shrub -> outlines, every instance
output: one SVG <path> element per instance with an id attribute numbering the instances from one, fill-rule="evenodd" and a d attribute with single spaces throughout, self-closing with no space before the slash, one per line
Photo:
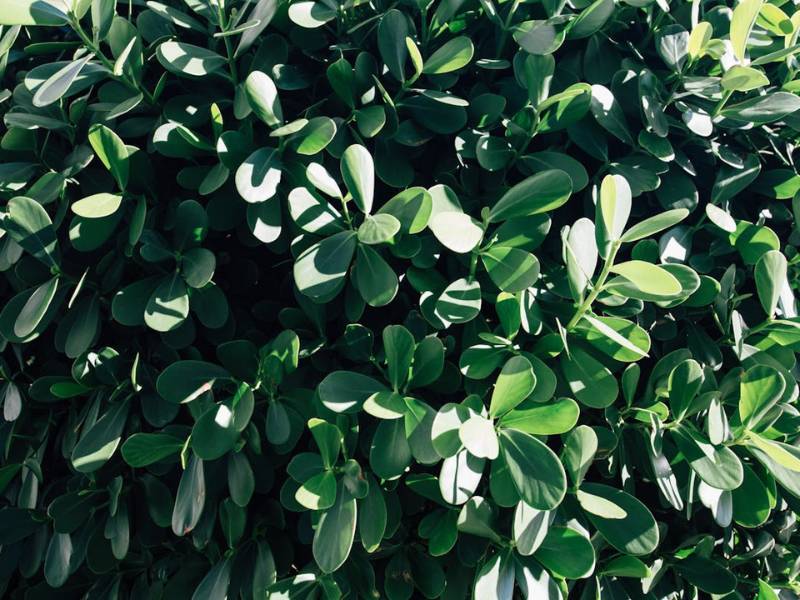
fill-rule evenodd
<path id="1" fill-rule="evenodd" d="M 337 2 L 330 0 L 3 0 L 0 10 L 0 112 L 5 126 L 0 147 L 1 348 L 0 595 L 29 599 L 417 598 L 538 599 L 797 598 L 799 566 L 796 512 L 800 507 L 797 280 L 799 184 L 793 161 L 800 128 L 797 41 L 800 21 L 789 3 L 646 0 Z"/>

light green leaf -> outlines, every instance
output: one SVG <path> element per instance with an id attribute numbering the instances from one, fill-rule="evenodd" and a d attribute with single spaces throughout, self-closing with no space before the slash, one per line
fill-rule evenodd
<path id="1" fill-rule="evenodd" d="M 433 215 L 428 223 L 428 226 L 442 245 L 454 252 L 462 254 L 470 252 L 479 245 L 483 237 L 484 231 L 477 221 L 465 213 L 457 211 L 442 211 Z"/>
<path id="2" fill-rule="evenodd" d="M 95 153 L 106 168 L 110 171 L 122 191 L 127 187 L 129 174 L 129 153 L 121 138 L 112 130 L 101 124 L 93 124 L 89 131 L 88 139 Z"/>
<path id="3" fill-rule="evenodd" d="M 0 10 L 0 25 L 5 26 L 21 25 L 26 26 L 62 26 L 66 24 L 68 18 L 64 10 L 64 4 L 55 0 L 4 0 L 2 10 Z"/>
<path id="4" fill-rule="evenodd" d="M 760 257 L 754 268 L 754 277 L 760 302 L 768 318 L 773 318 L 784 288 L 787 284 L 787 259 L 779 250 L 769 250 Z"/>
<path id="5" fill-rule="evenodd" d="M 422 72 L 426 74 L 440 74 L 449 73 L 457 70 L 467 65 L 472 59 L 474 52 L 474 47 L 472 42 L 468 36 L 459 36 L 447 42 L 439 48 L 425 61 Z"/>
<path id="6" fill-rule="evenodd" d="M 536 377 L 532 366 L 529 360 L 522 356 L 514 356 L 507 361 L 500 372 L 491 396 L 489 413 L 492 418 L 498 417 L 513 409 L 532 393 L 536 383 Z"/>
<path id="7" fill-rule="evenodd" d="M 755 428 L 768 414 L 772 408 L 782 398 L 785 387 L 784 381 L 777 370 L 765 365 L 758 365 L 748 369 L 740 379 L 739 393 L 740 395 L 738 408 L 741 421 L 746 428 Z"/>
<path id="8" fill-rule="evenodd" d="M 71 205 L 71 210 L 80 217 L 89 218 L 102 218 L 107 217 L 115 213 L 121 205 L 123 199 L 122 195 L 101 192 L 81 199 Z"/>
<path id="9" fill-rule="evenodd" d="M 539 261 L 533 254 L 517 248 L 498 246 L 493 246 L 481 254 L 482 261 L 492 281 L 503 291 L 513 293 L 522 291 L 532 286 L 538 280 L 540 269 Z"/>
<path id="10" fill-rule="evenodd" d="M 654 264 L 639 260 L 633 260 L 613 265 L 611 271 L 624 277 L 628 280 L 638 289 L 644 293 L 660 296 L 667 296 L 679 294 L 682 288 L 679 281 L 666 270 Z"/>
<path id="11" fill-rule="evenodd" d="M 341 162 L 341 174 L 346 186 L 358 208 L 366 214 L 371 213 L 374 194 L 374 166 L 372 156 L 364 146 L 353 144 L 344 151 Z"/>
<path id="12" fill-rule="evenodd" d="M 33 333 L 42 321 L 54 298 L 58 288 L 59 278 L 53 277 L 36 288 L 27 300 L 20 311 L 14 323 L 14 334 L 19 338 L 24 338 Z"/>
<path id="13" fill-rule="evenodd" d="M 80 73 L 83 68 L 94 55 L 88 53 L 84 58 L 73 61 L 61 68 L 37 88 L 32 100 L 33 105 L 37 107 L 45 107 L 58 101 L 68 90 Z M 4 6 L 3 10 L 7 10 Z"/>
<path id="14" fill-rule="evenodd" d="M 620 239 L 624 242 L 633 242 L 653 235 L 678 223 L 684 219 L 689 214 L 689 210 L 682 208 L 676 208 L 650 217 L 634 225 L 625 232 Z"/>
<path id="15" fill-rule="evenodd" d="M 584 483 L 577 497 L 588 518 L 606 540 L 619 551 L 634 556 L 649 554 L 655 550 L 659 542 L 659 531 L 655 520 L 650 512 L 642 502 L 623 491 L 606 485 L 594 483 Z"/>
<path id="16" fill-rule="evenodd" d="M 296 285 L 301 292 L 318 302 L 327 301 L 339 293 L 344 285 L 347 272 L 357 245 L 355 232 L 349 231 L 343 231 L 325 239 L 311 246 L 298 257 L 294 265 L 294 277 Z"/>
<path id="17" fill-rule="evenodd" d="M 78 471 L 84 473 L 92 473 L 104 465 L 111 457 L 119 445 L 122 433 L 128 418 L 129 400 L 123 400 L 113 405 L 83 436 L 73 449 L 71 456 L 72 465 Z"/>
<path id="18" fill-rule="evenodd" d="M 563 397 L 544 404 L 538 404 L 515 409 L 508 412 L 500 418 L 499 424 L 500 428 L 514 429 L 535 435 L 554 435 L 566 433 L 573 429 L 578 420 L 580 411 L 577 403 L 570 398 Z"/>
<path id="19" fill-rule="evenodd" d="M 222 69 L 228 63 L 224 57 L 208 49 L 176 41 L 167 41 L 160 44 L 156 50 L 156 57 L 163 67 L 169 71 L 178 75 L 200 78 L 213 74 Z"/>
<path id="20" fill-rule="evenodd" d="M 244 90 L 249 104 L 255 114 L 270 127 L 277 127 L 283 123 L 283 117 L 282 108 L 277 89 L 274 82 L 270 76 L 260 71 L 253 71 L 247 77 L 244 84 Z"/>
<path id="21" fill-rule="evenodd" d="M 561 170 L 553 169 L 540 172 L 527 178 L 514 186 L 503 195 L 491 209 L 489 220 L 494 223 L 517 217 L 522 217 L 552 211 L 566 203 L 572 192 L 572 181 L 568 174 Z"/>
<path id="22" fill-rule="evenodd" d="M 620 175 L 606 175 L 601 183 L 599 196 L 596 207 L 595 228 L 597 243 L 601 256 L 606 257 L 610 247 L 613 242 L 620 240 L 628 220 L 631 209 L 631 192 L 630 187 L 626 179 Z"/>
<path id="23" fill-rule="evenodd" d="M 357 248 L 357 256 L 354 268 L 354 283 L 364 301 L 371 306 L 377 307 L 389 304 L 397 294 L 399 284 L 397 276 L 388 263 L 383 259 L 381 255 L 369 246 L 359 244 Z"/>
<path id="24" fill-rule="evenodd" d="M 733 47 L 734 54 L 739 61 L 744 61 L 749 37 L 756 20 L 763 4 L 763 0 L 743 0 L 736 5 L 733 11 L 730 28 L 730 40 Z"/>

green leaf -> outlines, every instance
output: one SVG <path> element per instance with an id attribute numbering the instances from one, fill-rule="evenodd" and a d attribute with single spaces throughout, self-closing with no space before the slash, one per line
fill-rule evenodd
<path id="1" fill-rule="evenodd" d="M 650 337 L 645 330 L 632 322 L 618 317 L 596 317 L 586 313 L 576 327 L 576 332 L 582 333 L 589 344 L 616 360 L 624 362 L 633 362 L 647 356 L 651 345 Z"/>
<path id="2" fill-rule="evenodd" d="M 684 417 L 701 388 L 704 380 L 704 375 L 701 365 L 693 359 L 687 359 L 675 366 L 670 373 L 667 382 L 667 391 L 670 408 L 674 416 L 679 419 Z"/>
<path id="3" fill-rule="evenodd" d="M 734 54 L 739 61 L 744 61 L 748 44 L 748 40 L 759 13 L 763 4 L 763 0 L 743 0 L 734 8 L 731 20 L 730 31 L 730 39 L 733 49 Z"/>
<path id="4" fill-rule="evenodd" d="M 184 445 L 184 440 L 165 433 L 135 433 L 124 442 L 121 447 L 121 453 L 123 458 L 128 465 L 136 468 L 145 467 L 162 460 L 180 451 Z"/>
<path id="5" fill-rule="evenodd" d="M 327 117 L 316 117 L 309 120 L 307 124 L 296 134 L 292 137 L 292 143 L 295 150 L 298 154 L 310 156 L 319 153 L 329 145 L 334 138 L 337 130 L 336 123 L 331 119 Z"/>
<path id="6" fill-rule="evenodd" d="M 787 283 L 787 261 L 783 254 L 776 250 L 771 250 L 764 253 L 757 261 L 754 271 L 754 277 L 760 302 L 768 318 L 773 318 L 783 290 Z"/>
<path id="7" fill-rule="evenodd" d="M 491 420 L 484 418 L 479 415 L 473 415 L 459 427 L 459 438 L 469 452 L 473 455 L 479 458 L 486 458 L 493 460 L 497 458 L 499 453 L 499 443 L 498 438 Z"/>
<path id="8" fill-rule="evenodd" d="M 646 294 L 661 296 L 670 296 L 678 294 L 682 289 L 680 283 L 674 276 L 664 269 L 654 264 L 639 260 L 633 260 L 613 265 L 610 271 L 620 275 L 631 282 L 637 289 Z"/>
<path id="9" fill-rule="evenodd" d="M 577 18 L 570 23 L 567 34 L 568 39 L 577 39 L 589 37 L 601 29 L 611 17 L 614 11 L 615 7 L 613 0 L 596 0 L 581 11 Z"/>
<path id="10" fill-rule="evenodd" d="M 2 220 L 2 227 L 18 245 L 49 267 L 57 267 L 59 259 L 58 245 L 56 236 L 51 219 L 45 209 L 35 200 L 22 196 L 16 196 L 9 200 L 6 209 L 7 211 Z"/>
<path id="11" fill-rule="evenodd" d="M 324 467 L 328 469 L 332 468 L 335 463 L 340 451 L 341 441 L 341 433 L 337 427 L 321 419 L 314 418 L 308 420 L 308 426 L 320 451 Z"/>
<path id="12" fill-rule="evenodd" d="M 208 49 L 185 43 L 173 41 L 165 41 L 156 48 L 156 57 L 163 67 L 174 74 L 197 78 L 201 78 L 220 71 L 227 63 L 224 57 Z"/>
<path id="13" fill-rule="evenodd" d="M 367 479 L 369 487 L 367 496 L 358 503 L 358 529 L 362 544 L 367 552 L 373 552 L 378 549 L 386 531 L 387 523 L 387 507 L 383 491 L 373 477 L 368 476 Z"/>
<path id="14" fill-rule="evenodd" d="M 573 429 L 578 420 L 580 411 L 577 403 L 569 398 L 559 398 L 551 402 L 512 410 L 501 417 L 499 424 L 500 428 L 514 429 L 535 435 L 554 435 L 566 433 Z"/>
<path id="15" fill-rule="evenodd" d="M 95 153 L 106 168 L 111 173 L 120 189 L 125 191 L 129 176 L 129 153 L 121 138 L 112 130 L 101 124 L 94 124 L 89 131 L 88 139 Z"/>
<path id="16" fill-rule="evenodd" d="M 588 577 L 595 569 L 595 551 L 589 539 L 577 531 L 566 526 L 551 526 L 543 542 L 533 555 L 538 561 L 554 575 L 569 579 L 578 579 Z"/>
<path id="17" fill-rule="evenodd" d="M 372 245 L 384 243 L 391 241 L 401 228 L 400 221 L 390 214 L 377 214 L 375 215 L 367 215 L 364 221 L 359 227 L 357 231 L 358 239 L 361 243 Z"/>
<path id="18" fill-rule="evenodd" d="M 599 198 L 597 203 L 595 220 L 596 226 L 595 230 L 597 245 L 603 257 L 607 257 L 610 246 L 614 242 L 620 240 L 628 220 L 631 208 L 631 190 L 626 179 L 620 175 L 606 175 L 601 183 Z"/>
<path id="19" fill-rule="evenodd" d="M 358 208 L 365 214 L 369 214 L 372 209 L 374 194 L 374 166 L 372 156 L 364 146 L 353 144 L 344 151 L 341 162 L 341 174 L 346 186 Z"/>
<path id="20" fill-rule="evenodd" d="M 540 121 L 538 128 L 540 132 L 544 133 L 562 130 L 579 121 L 589 112 L 592 98 L 592 87 L 585 83 L 575 83 L 570 86 L 560 93 L 552 95 L 539 105 Z M 576 190 L 578 186 L 573 186 Z"/>
<path id="21" fill-rule="evenodd" d="M 780 600 L 778 595 L 769 584 L 761 579 L 758 579 L 758 595 L 756 596 L 756 600 Z"/>
<path id="22" fill-rule="evenodd" d="M 3 9 L 0 13 L 0 25 L 5 26 L 21 25 L 26 26 L 64 26 L 67 21 L 67 15 L 64 11 L 64 5 L 54 0 L 8 0 L 3 4 Z"/>
<path id="23" fill-rule="evenodd" d="M 582 481 L 593 461 L 598 449 L 598 437 L 594 429 L 586 425 L 579 425 L 567 434 L 564 441 L 564 447 L 561 458 L 566 470 L 576 487 L 580 486 Z"/>
<path id="24" fill-rule="evenodd" d="M 773 461 L 785 469 L 794 472 L 800 472 L 800 450 L 793 446 L 780 442 L 774 440 L 770 440 L 752 432 L 747 437 L 747 442 L 762 452 Z"/>
<path id="25" fill-rule="evenodd" d="M 563 171 L 554 169 L 543 171 L 531 176 L 509 189 L 490 210 L 489 221 L 495 223 L 513 218 L 527 216 L 552 211 L 566 203 L 572 192 L 572 179 Z"/>
<path id="26" fill-rule="evenodd" d="M 726 118 L 738 122 L 751 123 L 758 125 L 770 123 L 781 119 L 795 112 L 800 109 L 800 97 L 792 93 L 781 91 L 759 96 L 728 106 L 719 113 Z M 745 2 L 760 2 L 760 0 L 745 0 Z"/>
<path id="27" fill-rule="evenodd" d="M 596 84 L 591 86 L 591 100 L 590 109 L 595 119 L 603 128 L 623 142 L 633 147 L 634 143 L 623 110 L 611 91 L 603 85 Z"/>
<path id="28" fill-rule="evenodd" d="M 530 506 L 542 510 L 552 510 L 560 504 L 566 492 L 566 477 L 563 467 L 557 457 L 549 448 L 536 438 L 528 434 L 511 429 L 500 431 L 500 448 L 512 479 L 522 499 Z"/>
<path id="29" fill-rule="evenodd" d="M 540 267 L 538 259 L 533 255 L 525 251 L 516 248 L 499 246 L 493 246 L 481 255 L 482 261 L 492 281 L 503 291 L 514 293 L 522 291 L 535 284 L 539 276 Z"/>
<path id="30" fill-rule="evenodd" d="M 60 69 L 37 88 L 32 100 L 33 105 L 37 107 L 46 107 L 60 100 L 68 90 L 85 66 L 93 56 L 88 53 L 84 58 L 72 61 Z"/>
<path id="31" fill-rule="evenodd" d="M 161 372 L 156 381 L 156 390 L 163 399 L 175 404 L 191 402 L 203 394 L 210 391 L 216 382 L 230 379 L 230 373 L 225 369 L 215 364 L 196 360 L 182 360 L 171 364 Z"/>
<path id="32" fill-rule="evenodd" d="M 649 237 L 680 222 L 689 214 L 689 210 L 682 208 L 678 208 L 667 211 L 646 219 L 634 225 L 625 232 L 621 237 L 621 241 L 628 243 Z"/>
<path id="33" fill-rule="evenodd" d="M 499 375 L 492 393 L 489 412 L 491 417 L 495 418 L 504 414 L 513 409 L 528 397 L 532 392 L 536 384 L 536 377 L 532 366 L 529 360 L 522 356 L 514 356 L 505 363 Z"/>
<path id="34" fill-rule="evenodd" d="M 439 476 L 439 490 L 443 499 L 451 504 L 460 505 L 466 502 L 472 495 L 480 483 L 485 463 L 485 459 L 474 456 L 464 449 L 445 459 L 442 464 Z"/>
<path id="35" fill-rule="evenodd" d="M 186 285 L 178 273 L 174 273 L 172 276 L 164 278 L 152 293 L 145 307 L 144 316 L 144 321 L 147 326 L 156 331 L 167 332 L 178 328 L 189 315 L 189 298 Z"/>
<path id="36" fill-rule="evenodd" d="M 58 288 L 59 278 L 53 277 L 37 287 L 26 301 L 15 320 L 13 330 L 15 335 L 20 338 L 25 338 L 34 332 L 40 324 L 45 316 L 56 294 Z"/>
<path id="37" fill-rule="evenodd" d="M 743 480 L 741 485 L 732 491 L 733 511 L 733 519 L 739 524 L 745 527 L 757 527 L 766 522 L 770 515 L 772 507 L 770 494 L 765 483 L 748 464 L 743 463 Z"/>
<path id="38" fill-rule="evenodd" d="M 72 204 L 70 208 L 76 215 L 86 218 L 102 218 L 107 217 L 115 213 L 121 206 L 123 195 L 106 193 L 98 193 L 81 199 Z"/>
<path id="39" fill-rule="evenodd" d="M 368 305 L 376 307 L 384 306 L 390 303 L 396 295 L 398 290 L 398 279 L 396 274 L 380 254 L 368 246 L 358 244 L 356 261 L 354 269 L 354 282 L 362 298 Z"/>
<path id="40" fill-rule="evenodd" d="M 636 556 L 649 554 L 655 550 L 659 542 L 659 531 L 655 520 L 645 505 L 637 499 L 623 491 L 606 485 L 594 483 L 584 483 L 577 495 L 578 500 L 589 520 L 609 543 L 620 552 Z"/>
<path id="41" fill-rule="evenodd" d="M 233 561 L 229 558 L 225 558 L 210 569 L 200 582 L 192 595 L 191 600 L 214 600 L 215 598 L 226 597 L 228 592 L 233 564 Z"/>
<path id="42" fill-rule="evenodd" d="M 551 513 L 547 511 L 541 511 L 528 505 L 523 501 L 519 501 L 516 506 L 513 523 L 513 537 L 518 552 L 524 556 L 530 556 L 541 546 L 549 530 Z"/>
<path id="43" fill-rule="evenodd" d="M 770 84 L 769 80 L 763 72 L 755 68 L 739 65 L 735 65 L 726 71 L 721 80 L 721 84 L 724 89 L 730 91 L 739 91 L 744 92 L 753 90 Z"/>
<path id="44" fill-rule="evenodd" d="M 681 424 L 681 427 L 670 430 L 674 435 L 670 436 L 676 443 L 684 458 L 701 479 L 712 487 L 722 490 L 732 490 L 738 488 L 742 481 L 742 464 L 737 456 L 730 448 L 723 446 L 713 446 L 701 433 L 690 426 Z"/>
<path id="45" fill-rule="evenodd" d="M 463 212 L 457 211 L 444 211 L 433 214 L 428 224 L 428 226 L 441 244 L 451 251 L 462 254 L 470 252 L 478 246 L 483 238 L 484 232 L 479 222 Z"/>
<path id="46" fill-rule="evenodd" d="M 129 409 L 129 402 L 125 400 L 113 405 L 83 436 L 73 449 L 71 459 L 73 467 L 78 471 L 84 473 L 90 473 L 96 471 L 106 463 L 115 452 L 119 444 L 123 430 L 127 421 Z"/>
<path id="47" fill-rule="evenodd" d="M 293 271 L 296 286 L 301 292 L 318 302 L 328 301 L 339 293 L 345 284 L 345 278 L 354 254 L 357 245 L 355 232 L 349 231 L 343 231 L 312 245 L 299 256 L 295 262 Z"/>
<path id="48" fill-rule="evenodd" d="M 299 504 L 310 510 L 325 510 L 333 506 L 336 498 L 337 490 L 336 478 L 331 471 L 324 471 L 312 477 L 301 485 L 295 493 L 295 498 Z"/>
<path id="49" fill-rule="evenodd" d="M 756 428 L 768 415 L 770 411 L 782 397 L 785 387 L 784 381 L 776 370 L 766 365 L 758 365 L 748 369 L 740 379 L 738 412 L 743 426 L 747 428 Z"/>
<path id="50" fill-rule="evenodd" d="M 271 77 L 262 71 L 253 71 L 247 77 L 244 83 L 244 90 L 249 105 L 258 118 L 271 127 L 277 127 L 283 123 L 283 112 L 277 88 Z"/>
<path id="51" fill-rule="evenodd" d="M 321 2 L 307 1 L 293 2 L 289 7 L 288 13 L 291 20 L 299 26 L 310 29 L 321 27 L 326 23 L 336 18 L 336 11 L 330 8 Z"/>
<path id="52" fill-rule="evenodd" d="M 737 577 L 728 569 L 712 559 L 694 553 L 673 564 L 673 570 L 692 585 L 710 594 L 723 596 L 735 590 L 738 583 Z"/>
<path id="53" fill-rule="evenodd" d="M 364 402 L 372 395 L 378 392 L 387 391 L 384 385 L 372 378 L 355 372 L 347 371 L 334 371 L 324 378 L 317 389 L 320 399 L 324 406 L 336 413 L 352 413 L 360 410 Z"/>
<path id="54" fill-rule="evenodd" d="M 463 323 L 473 320 L 481 310 L 481 289 L 479 283 L 462 278 L 448 285 L 436 301 L 436 315 L 448 323 Z"/>
<path id="55" fill-rule="evenodd" d="M 395 79 L 401 82 L 405 81 L 404 70 L 408 52 L 405 40 L 409 33 L 408 24 L 406 18 L 402 12 L 394 8 L 387 11 L 380 20 L 377 37 L 378 47 L 381 58 L 389 71 Z"/>
<path id="56" fill-rule="evenodd" d="M 572 348 L 569 357 L 564 357 L 559 361 L 568 385 L 577 400 L 586 406 L 593 408 L 604 408 L 613 404 L 619 393 L 619 387 L 617 381 L 609 370 L 601 363 L 579 348 Z"/>
<path id="57" fill-rule="evenodd" d="M 180 537 L 184 536 L 194 530 L 199 521 L 205 505 L 206 495 L 206 485 L 203 461 L 193 454 L 191 454 L 178 486 L 171 519 L 171 527 L 174 534 Z"/>
<path id="58" fill-rule="evenodd" d="M 277 189 L 282 177 L 282 164 L 280 160 L 280 153 L 276 148 L 264 147 L 255 151 L 246 158 L 236 170 L 235 181 L 237 190 L 243 199 L 249 203 L 259 203 L 264 202 L 275 196 Z"/>
<path id="59" fill-rule="evenodd" d="M 472 42 L 468 36 L 460 36 L 448 41 L 434 52 L 425 62 L 422 71 L 425 74 L 443 74 L 458 70 L 470 63 L 474 53 L 474 47 Z"/>
<path id="60" fill-rule="evenodd" d="M 393 479 L 400 476 L 412 462 L 412 456 L 403 419 L 394 419 L 390 420 L 382 420 L 375 431 L 369 452 L 369 463 L 374 473 L 382 479 Z"/>
<path id="61" fill-rule="evenodd" d="M 239 438 L 239 431 L 237 424 L 239 406 L 232 406 L 232 402 L 224 402 L 219 404 L 213 404 L 207 408 L 197 420 L 194 425 L 191 436 L 191 446 L 195 454 L 202 460 L 213 461 L 223 456 L 233 448 Z"/>

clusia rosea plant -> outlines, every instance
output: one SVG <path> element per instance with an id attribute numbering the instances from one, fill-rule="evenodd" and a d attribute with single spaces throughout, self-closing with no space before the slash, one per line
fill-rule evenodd
<path id="1" fill-rule="evenodd" d="M 0 595 L 14 599 L 358 599 L 790 599 L 800 594 L 797 519 L 800 502 L 797 302 L 800 182 L 793 159 L 800 130 L 800 14 L 790 2 L 692 0 L 373 0 L 3 0 L 0 4 L 0 396 Z"/>

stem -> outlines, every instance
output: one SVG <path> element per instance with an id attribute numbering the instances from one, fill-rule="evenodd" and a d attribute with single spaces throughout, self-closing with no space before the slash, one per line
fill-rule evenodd
<path id="1" fill-rule="evenodd" d="M 592 304 L 600 293 L 608 277 L 613 266 L 616 255 L 622 243 L 618 240 L 613 242 L 600 274 L 590 293 L 582 303 L 565 327 L 567 331 L 572 330 L 591 307 Z"/>
<path id="2" fill-rule="evenodd" d="M 500 58 L 505 47 L 511 22 L 521 0 L 514 0 L 505 19 L 500 37 L 498 40 L 496 51 L 496 58 Z"/>
<path id="3" fill-rule="evenodd" d="M 477 269 L 478 256 L 478 252 L 473 251 L 470 258 L 470 271 L 468 279 L 469 283 L 473 281 L 475 277 Z"/>
<path id="4" fill-rule="evenodd" d="M 238 83 L 238 77 L 235 59 L 232 48 L 231 41 L 229 36 L 225 36 L 223 40 L 226 51 L 227 60 L 232 81 L 235 87 Z M 221 29 L 223 32 L 227 31 L 228 26 L 228 22 L 220 4 L 218 6 L 218 16 Z"/>
<path id="5" fill-rule="evenodd" d="M 718 116 L 733 93 L 732 89 L 727 91 L 725 91 L 721 99 L 718 104 L 714 108 L 711 116 L 714 117 Z"/>
<path id="6" fill-rule="evenodd" d="M 113 73 L 114 67 L 114 63 L 105 56 L 100 49 L 86 33 L 82 28 L 77 18 L 73 16 L 71 20 L 71 27 L 81 40 L 84 45 L 109 71 L 110 76 L 124 85 L 133 91 L 141 93 L 146 102 L 151 105 L 155 104 L 154 98 L 145 88 L 141 86 L 132 78 L 124 74 L 118 76 Z"/>

